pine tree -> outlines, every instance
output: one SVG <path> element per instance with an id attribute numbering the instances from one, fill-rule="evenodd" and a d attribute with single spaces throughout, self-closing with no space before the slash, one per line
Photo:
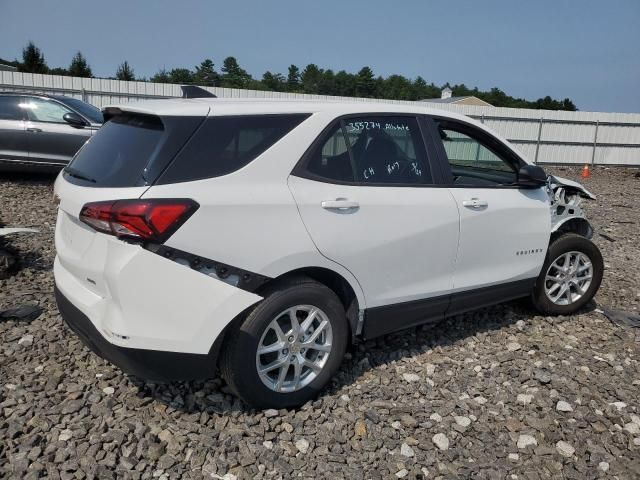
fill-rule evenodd
<path id="1" fill-rule="evenodd" d="M 373 72 L 370 67 L 366 66 L 357 73 L 356 94 L 357 96 L 370 98 L 375 96 L 375 88 L 376 84 Z"/>
<path id="2" fill-rule="evenodd" d="M 299 69 L 296 65 L 292 64 L 288 67 L 287 86 L 287 91 L 292 92 L 297 92 L 300 88 L 300 74 Z"/>
<path id="3" fill-rule="evenodd" d="M 43 55 L 39 48 L 35 46 L 33 42 L 30 41 L 24 49 L 22 53 L 23 61 L 22 66 L 20 70 L 24 72 L 35 73 L 41 73 L 43 74 L 49 72 Z"/>
<path id="4" fill-rule="evenodd" d="M 231 88 L 246 88 L 252 79 L 250 75 L 243 69 L 239 65 L 235 57 L 226 57 L 223 62 L 223 66 L 221 70 L 223 74 L 222 79 L 222 85 Z"/>
<path id="5" fill-rule="evenodd" d="M 90 78 L 93 76 L 92 71 L 85 58 L 79 50 L 74 56 L 69 67 L 68 71 L 71 76 Z"/>
<path id="6" fill-rule="evenodd" d="M 268 71 L 263 74 L 261 82 L 267 90 L 274 91 L 284 91 L 286 83 L 285 79 L 283 75 L 278 73 L 272 73 Z"/>
<path id="7" fill-rule="evenodd" d="M 126 60 L 117 68 L 116 74 L 116 78 L 119 80 L 123 80 L 130 81 L 135 80 L 134 72 Z"/>
<path id="8" fill-rule="evenodd" d="M 318 94 L 320 90 L 320 86 L 322 81 L 323 72 L 316 64 L 310 64 L 306 66 L 301 75 L 301 82 L 304 93 Z"/>
<path id="9" fill-rule="evenodd" d="M 155 75 L 151 77 L 150 81 L 152 82 L 161 83 L 168 83 L 170 82 L 170 78 L 168 73 L 166 69 L 162 67 L 162 69 L 158 71 Z"/>
<path id="10" fill-rule="evenodd" d="M 168 74 L 170 83 L 183 84 L 194 84 L 194 75 L 192 71 L 186 68 L 173 68 Z"/>
<path id="11" fill-rule="evenodd" d="M 220 82 L 220 76 L 215 70 L 213 61 L 210 59 L 206 59 L 199 65 L 201 66 L 196 66 L 196 70 L 194 76 L 194 81 L 197 85 L 208 86 L 219 86 Z"/>

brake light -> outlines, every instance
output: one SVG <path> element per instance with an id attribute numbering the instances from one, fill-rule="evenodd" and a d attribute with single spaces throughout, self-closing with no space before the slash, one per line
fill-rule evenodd
<path id="1" fill-rule="evenodd" d="M 125 200 L 94 202 L 84 205 L 80 213 L 80 220 L 97 231 L 123 238 L 148 242 L 163 243 L 196 211 L 199 205 L 191 199 L 149 199 L 147 200 Z"/>

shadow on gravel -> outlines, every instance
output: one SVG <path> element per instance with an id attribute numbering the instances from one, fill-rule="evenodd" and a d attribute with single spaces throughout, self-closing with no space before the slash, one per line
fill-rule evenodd
<path id="1" fill-rule="evenodd" d="M 44 185 L 53 183 L 58 175 L 58 171 L 44 172 L 22 172 L 0 171 L 0 182 L 7 181 L 17 183 L 21 183 L 40 184 Z"/>
<path id="2" fill-rule="evenodd" d="M 525 300 L 517 300 L 508 303 L 492 306 L 442 321 L 405 330 L 352 346 L 339 370 L 327 388 L 320 394 L 319 398 L 329 395 L 337 395 L 344 386 L 352 384 L 368 371 L 385 364 L 419 355 L 429 350 L 440 347 L 445 348 L 476 335 L 505 328 L 521 320 L 526 322 L 539 315 L 528 304 Z M 255 411 L 230 394 L 222 379 L 216 378 L 207 381 L 173 382 L 162 384 L 152 384 L 131 376 L 128 379 L 138 388 L 138 398 L 156 401 L 174 409 L 187 413 L 227 413 L 235 411 L 245 413 Z M 575 315 L 587 313 L 596 309 L 596 303 L 591 301 Z M 562 323 L 566 317 L 547 317 L 551 323 Z"/>

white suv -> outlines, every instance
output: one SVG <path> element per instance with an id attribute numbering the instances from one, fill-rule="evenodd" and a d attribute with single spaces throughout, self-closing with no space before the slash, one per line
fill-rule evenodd
<path id="1" fill-rule="evenodd" d="M 387 104 L 269 100 L 195 99 L 154 101 L 104 108 L 106 123 L 59 176 L 54 189 L 60 202 L 57 222 L 55 274 L 57 302 L 63 317 L 90 348 L 125 371 L 153 381 L 212 377 L 218 367 L 233 391 L 254 407 L 298 406 L 321 391 L 338 368 L 348 344 L 514 298 L 530 296 L 536 308 L 548 314 L 572 314 L 593 297 L 603 277 L 603 260 L 596 246 L 589 241 L 592 231 L 579 206 L 580 196 L 592 196 L 578 184 L 548 176 L 482 125 L 460 115 L 425 108 Z"/>

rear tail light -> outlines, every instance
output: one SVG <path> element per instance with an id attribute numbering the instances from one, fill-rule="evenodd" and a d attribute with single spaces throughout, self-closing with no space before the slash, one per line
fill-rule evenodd
<path id="1" fill-rule="evenodd" d="M 146 200 L 125 200 L 94 202 L 84 205 L 80 213 L 80 220 L 97 231 L 115 236 L 119 238 L 158 243 L 163 243 L 196 211 L 199 205 L 191 199 L 150 199 Z"/>

